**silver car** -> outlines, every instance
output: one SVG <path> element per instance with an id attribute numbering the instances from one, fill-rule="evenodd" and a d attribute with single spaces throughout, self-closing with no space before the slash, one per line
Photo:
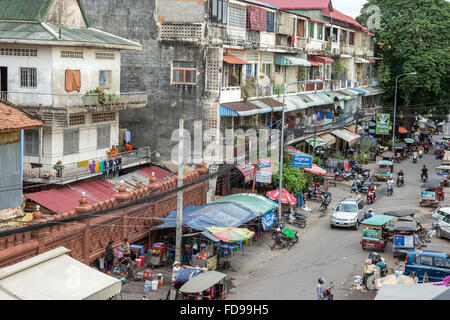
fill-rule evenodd
<path id="1" fill-rule="evenodd" d="M 446 238 L 450 240 L 450 207 L 441 207 L 432 213 L 432 228 L 436 230 L 436 234 L 438 238 Z"/>
<path id="2" fill-rule="evenodd" d="M 365 210 L 364 209 L 364 201 L 360 198 L 346 198 L 341 201 L 335 209 L 331 216 L 330 222 L 331 228 L 338 227 L 353 227 L 356 231 L 359 227 L 360 222 L 364 219 Z"/>

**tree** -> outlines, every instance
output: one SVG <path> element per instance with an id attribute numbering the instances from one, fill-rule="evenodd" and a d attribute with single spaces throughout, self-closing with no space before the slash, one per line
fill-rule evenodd
<path id="1" fill-rule="evenodd" d="M 361 11 L 362 13 L 356 20 L 360 23 L 368 26 L 375 35 L 377 44 L 375 48 L 376 54 L 384 60 L 376 67 L 381 86 L 385 89 L 384 106 L 394 106 L 395 78 L 400 74 L 412 72 L 417 72 L 416 76 L 399 77 L 398 84 L 397 114 L 403 113 L 405 120 L 412 120 L 415 115 L 426 115 L 433 114 L 435 119 L 439 121 L 446 117 L 450 110 L 448 100 L 449 87 L 450 41 L 450 4 L 444 0 L 372 0 L 368 0 Z M 376 11 L 370 11 L 373 6 L 377 6 L 381 15 L 379 28 L 370 24 L 374 21 Z"/>
<path id="2" fill-rule="evenodd" d="M 307 183 L 306 177 L 304 175 L 299 169 L 292 167 L 290 161 L 286 161 L 283 165 L 283 176 L 282 187 L 295 196 L 299 196 L 299 191 L 304 189 Z M 279 171 L 273 175 L 273 181 L 279 181 Z"/>

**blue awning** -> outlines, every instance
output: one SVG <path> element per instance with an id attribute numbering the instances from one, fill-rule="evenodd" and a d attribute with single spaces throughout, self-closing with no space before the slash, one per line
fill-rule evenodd
<path id="1" fill-rule="evenodd" d="M 294 56 L 286 55 L 278 55 L 278 53 L 275 57 L 275 63 L 276 65 L 285 66 L 294 66 L 307 67 L 311 67 L 311 62 L 310 62 L 306 59 Z"/>
<path id="2" fill-rule="evenodd" d="M 359 93 L 357 94 L 365 95 L 366 93 L 366 91 L 362 89 L 356 88 L 347 88 L 353 91 Z"/>
<path id="3" fill-rule="evenodd" d="M 234 117 L 238 117 L 239 115 L 236 111 L 229 109 L 221 105 L 220 106 L 220 116 Z"/>

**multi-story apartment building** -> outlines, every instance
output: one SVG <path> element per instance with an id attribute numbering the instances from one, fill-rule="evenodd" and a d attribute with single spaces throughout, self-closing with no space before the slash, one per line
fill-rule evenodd
<path id="1" fill-rule="evenodd" d="M 173 130 L 177 129 L 180 117 L 185 119 L 185 128 L 193 135 L 194 121 L 200 121 L 204 129 L 211 129 L 205 137 L 220 136 L 219 131 L 227 128 L 250 127 L 269 128 L 281 117 L 283 86 L 291 81 L 303 81 L 299 84 L 290 86 L 287 91 L 286 107 L 287 123 L 293 128 L 317 124 L 322 125 L 336 121 L 337 110 L 351 115 L 359 108 L 378 103 L 375 98 L 383 91 L 369 88 L 369 74 L 373 60 L 373 34 L 351 18 L 333 9 L 330 1 L 297 1 L 298 7 L 283 6 L 283 1 L 230 0 L 152 1 L 136 0 L 132 6 L 125 1 L 118 5 L 115 0 L 82 0 L 93 25 L 100 29 L 137 41 L 142 41 L 143 51 L 122 54 L 122 90 L 136 89 L 148 92 L 152 107 L 144 110 L 129 110 L 121 113 L 121 124 L 130 129 L 140 146 L 150 143 L 152 149 L 160 150 L 163 157 L 170 157 Z M 315 121 L 319 112 L 321 121 Z M 297 136 L 296 141 L 305 139 Z"/>
<path id="2" fill-rule="evenodd" d="M 140 44 L 91 27 L 80 2 L 76 0 L 46 0 L 37 2 L 25 0 L 2 1 L 0 9 L 0 78 L 1 98 L 28 112 L 37 116 L 45 123 L 41 130 L 25 130 L 23 162 L 24 182 L 35 183 L 64 183 L 101 174 L 98 170 L 92 170 L 89 165 L 112 157 L 121 159 L 122 167 L 138 165 L 149 160 L 137 158 L 138 150 L 119 155 L 115 152 L 108 154 L 112 147 L 121 145 L 124 138 L 119 133 L 119 110 L 147 107 L 147 93 L 121 92 L 121 50 L 139 51 L 143 48 Z"/>

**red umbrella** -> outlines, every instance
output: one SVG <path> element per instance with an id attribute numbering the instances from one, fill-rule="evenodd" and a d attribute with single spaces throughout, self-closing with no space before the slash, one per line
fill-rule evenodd
<path id="1" fill-rule="evenodd" d="M 297 201 L 295 197 L 289 193 L 286 189 L 282 188 L 282 196 L 281 198 L 282 204 L 289 204 L 296 205 L 297 203 Z M 279 189 L 275 189 L 277 190 L 268 191 L 266 194 L 267 197 L 272 200 L 278 202 L 279 200 Z"/>
<path id="2" fill-rule="evenodd" d="M 306 171 L 310 173 L 322 175 L 325 175 L 327 173 L 326 170 L 323 169 L 315 164 L 313 164 L 311 169 L 305 168 L 303 169 Z"/>

